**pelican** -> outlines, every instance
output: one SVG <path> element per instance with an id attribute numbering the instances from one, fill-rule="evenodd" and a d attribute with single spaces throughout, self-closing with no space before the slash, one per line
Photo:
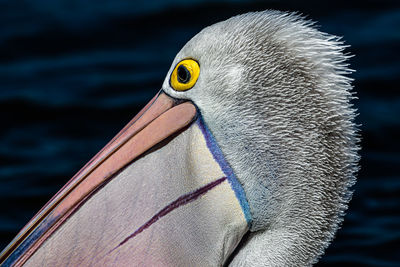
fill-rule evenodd
<path id="1" fill-rule="evenodd" d="M 2 252 L 0 259 L 2 266 L 300 266 L 309 266 L 317 262 L 332 239 L 341 222 L 351 196 L 351 187 L 354 183 L 358 164 L 357 128 L 354 123 L 355 110 L 349 102 L 353 98 L 350 74 L 343 43 L 339 38 L 319 31 L 308 21 L 296 14 L 269 10 L 239 15 L 205 28 L 190 40 L 175 57 L 159 92 L 139 114 L 61 189 L 37 214 Z"/>

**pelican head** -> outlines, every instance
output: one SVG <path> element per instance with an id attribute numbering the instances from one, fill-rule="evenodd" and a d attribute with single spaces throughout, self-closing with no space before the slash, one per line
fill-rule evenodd
<path id="1" fill-rule="evenodd" d="M 206 28 L 187 43 L 176 57 L 162 87 L 165 92 L 178 99 L 189 99 L 195 103 L 243 186 L 250 206 L 252 221 L 249 237 L 232 262 L 258 263 L 263 262 L 276 266 L 306 265 L 312 263 L 322 253 L 334 236 L 351 195 L 349 188 L 355 181 L 354 174 L 357 169 L 357 152 L 355 129 L 353 122 L 354 112 L 349 102 L 351 98 L 351 79 L 343 75 L 351 72 L 345 63 L 348 57 L 342 53 L 344 47 L 338 38 L 318 31 L 308 22 L 296 15 L 273 11 L 267 11 L 240 15 Z M 201 70 L 197 83 L 189 91 L 176 91 L 170 84 L 170 75 L 177 63 L 187 58 L 193 58 L 199 62 Z"/>
<path id="2" fill-rule="evenodd" d="M 47 219 L 54 211 L 47 212 L 44 222 L 62 226 L 59 231 L 45 225 L 43 232 L 49 233 L 37 247 L 57 246 L 57 234 L 60 240 L 71 239 L 79 243 L 77 234 L 67 234 L 82 225 L 85 214 L 94 214 L 101 219 L 95 210 L 117 190 L 125 201 L 124 192 L 133 183 L 143 189 L 135 192 L 140 195 L 147 190 L 152 191 L 147 198 L 153 200 L 163 198 L 154 187 L 149 187 L 143 179 L 133 179 L 134 173 L 146 173 L 149 167 L 163 169 L 166 175 L 173 172 L 165 169 L 177 169 L 171 179 L 178 173 L 186 177 L 196 172 L 199 177 L 214 168 L 213 161 L 218 161 L 223 173 L 233 172 L 227 187 L 210 200 L 213 205 L 225 205 L 214 216 L 196 217 L 208 213 L 200 208 L 194 213 L 196 229 L 201 234 L 203 225 L 219 216 L 211 225 L 221 224 L 218 229 L 225 229 L 228 224 L 228 230 L 214 230 L 208 239 L 219 239 L 223 252 L 200 257 L 200 261 L 243 266 L 307 266 L 316 262 L 332 239 L 342 219 L 351 195 L 350 187 L 355 181 L 358 160 L 357 130 L 354 124 L 355 111 L 350 104 L 352 97 L 350 71 L 346 62 L 348 58 L 343 52 L 344 46 L 337 37 L 323 33 L 314 28 L 312 23 L 295 14 L 273 11 L 265 11 L 240 15 L 206 28 L 190 40 L 176 56 L 162 86 L 162 96 L 170 99 L 178 107 L 186 105 L 177 116 L 185 121 L 178 128 L 171 140 L 149 151 L 155 141 L 137 155 L 142 155 L 137 161 L 117 168 L 113 180 L 104 186 L 98 186 L 93 196 L 84 204 L 85 196 L 76 201 L 77 211 L 60 211 L 68 215 L 79 214 L 59 223 L 54 223 L 61 216 Z M 120 250 L 121 254 L 113 258 L 113 263 L 122 258 L 124 246 L 140 233 L 150 233 L 149 226 L 166 214 L 183 202 L 181 197 L 161 211 L 149 221 L 133 215 L 127 220 L 115 220 L 131 212 L 132 204 L 119 215 L 117 199 L 108 200 L 108 212 L 113 211 L 110 224 L 120 228 L 108 237 L 109 228 L 97 240 L 97 244 L 106 241 L 110 243 L 99 248 L 89 261 L 79 261 L 92 264 L 101 262 Z M 193 255 L 184 249 L 192 242 L 200 255 L 205 249 L 201 241 L 208 233 L 187 237 L 181 250 L 184 255 Z M 128 220 L 140 221 L 143 226 L 124 239 L 117 239 L 118 235 L 123 236 Z M 208 134 L 205 139 L 194 133 L 192 119 L 197 116 L 200 127 L 207 128 Z M 140 242 L 152 248 L 151 238 L 163 243 L 152 234 Z M 36 253 L 30 263 L 41 262 L 47 253 Z M 213 152 L 209 160 L 199 157 L 216 146 L 219 152 Z M 223 181 L 219 179 L 206 185 L 200 195 Z M 238 204 L 220 204 L 231 196 Z M 142 248 L 132 246 L 126 255 L 132 255 Z M 177 226 L 186 236 L 187 216 L 183 225 Z M 186 151 L 187 157 L 174 158 L 178 151 Z M 237 223 L 226 223 L 232 212 Z M 174 235 L 166 223 L 160 229 Z M 156 256 L 140 252 L 158 263 Z M 154 166 L 154 162 L 167 162 L 161 167 Z M 182 179 L 183 188 L 192 183 Z M 175 220 L 171 211 L 170 221 L 179 222 L 182 218 Z M 195 201 L 207 201 L 207 194 Z M 170 255 L 162 245 L 162 255 Z M 24 253 L 33 241 L 20 250 Z M 164 130 L 154 127 L 150 133 Z M 184 261 L 168 261 L 178 265 Z M 148 208 L 142 208 L 144 218 Z M 225 232 L 221 238 L 217 237 L 219 232 Z M 95 166 L 107 166 L 107 162 L 99 164 Z M 122 150 L 118 144 L 114 151 Z M 38 230 L 37 235 L 46 236 Z M 100 253 L 104 255 L 93 260 Z M 229 190 L 236 192 L 228 195 Z M 185 194 L 185 203 L 189 201 Z"/>

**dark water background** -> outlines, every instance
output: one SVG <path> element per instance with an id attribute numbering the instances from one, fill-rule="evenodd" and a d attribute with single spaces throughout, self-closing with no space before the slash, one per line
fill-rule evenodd
<path id="1" fill-rule="evenodd" d="M 0 1 L 0 250 L 7 245 L 20 229 L 70 177 L 117 133 L 159 89 L 174 56 L 191 37 L 204 27 L 240 13 L 271 8 L 301 12 L 319 23 L 321 30 L 344 37 L 350 47 L 347 51 L 355 55 L 351 60 L 351 67 L 356 70 L 354 83 L 359 99 L 355 104 L 360 114 L 357 119 L 362 131 L 361 169 L 354 196 L 342 227 L 333 243 L 317 266 L 400 266 L 400 88 L 400 8 L 395 1 L 365 1 L 361 2 L 337 1 L 333 3 L 293 1 L 190 1 L 176 0 L 172 1 L 66 0 Z"/>

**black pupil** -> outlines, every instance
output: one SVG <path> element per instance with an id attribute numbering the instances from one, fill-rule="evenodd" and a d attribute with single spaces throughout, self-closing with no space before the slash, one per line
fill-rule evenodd
<path id="1" fill-rule="evenodd" d="M 190 73 L 186 67 L 182 65 L 178 67 L 177 72 L 177 77 L 179 82 L 185 84 L 189 82 L 191 77 Z"/>

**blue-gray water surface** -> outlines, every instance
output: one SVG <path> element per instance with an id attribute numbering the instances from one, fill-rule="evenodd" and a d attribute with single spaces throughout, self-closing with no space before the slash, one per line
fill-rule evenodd
<path id="1" fill-rule="evenodd" d="M 317 22 L 321 30 L 343 37 L 348 45 L 347 52 L 355 56 L 350 60 L 358 100 L 353 101 L 359 112 L 357 119 L 362 135 L 361 168 L 347 215 L 335 239 L 317 266 L 400 266 L 400 145 L 398 141 L 400 134 L 400 8 L 395 1 L 365 1 L 361 2 L 337 1 L 333 3 L 293 1 L 182 1 L 153 1 L 56 0 L 50 1 L 37 0 L 33 1 L 0 1 L 0 117 L 0 251 L 4 248 L 33 215 L 68 181 L 70 177 L 119 131 L 158 90 L 175 55 L 188 40 L 204 27 L 237 14 L 255 10 L 274 9 L 299 11 Z"/>

